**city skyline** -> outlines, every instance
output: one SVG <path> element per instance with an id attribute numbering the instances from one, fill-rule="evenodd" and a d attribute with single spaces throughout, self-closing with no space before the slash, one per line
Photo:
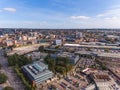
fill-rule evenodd
<path id="1" fill-rule="evenodd" d="M 28 0 L 4 0 L 0 1 L 0 28 L 120 28 L 119 23 L 120 25 L 120 1 L 118 0 L 90 0 L 92 1 L 86 0 L 76 0 L 76 2 L 72 0 L 43 0 Z"/>

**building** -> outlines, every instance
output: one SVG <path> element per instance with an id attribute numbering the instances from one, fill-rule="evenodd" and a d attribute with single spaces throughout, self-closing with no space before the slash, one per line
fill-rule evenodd
<path id="1" fill-rule="evenodd" d="M 22 36 L 22 40 L 25 41 L 28 39 L 27 36 L 23 35 L 25 36 Z"/>
<path id="2" fill-rule="evenodd" d="M 65 57 L 69 58 L 71 64 L 76 64 L 79 59 L 79 55 L 76 55 L 72 53 L 66 52 L 61 52 L 57 54 L 51 54 L 51 57 L 54 58 L 61 57 Z"/>
<path id="3" fill-rule="evenodd" d="M 95 81 L 96 82 L 103 82 L 110 81 L 111 80 L 109 75 L 107 71 L 106 72 L 104 71 L 100 71 L 98 72 L 97 72 L 93 74 L 93 78 Z"/>
<path id="4" fill-rule="evenodd" d="M 12 40 L 6 40 L 5 45 L 6 46 L 13 46 L 14 45 Z"/>
<path id="5" fill-rule="evenodd" d="M 62 45 L 62 40 L 54 40 L 53 43 L 55 45 Z"/>
<path id="6" fill-rule="evenodd" d="M 113 39 L 119 39 L 119 36 L 113 35 L 107 35 L 106 38 Z"/>
<path id="7" fill-rule="evenodd" d="M 38 60 L 43 59 L 49 54 L 45 53 L 37 52 L 32 52 L 30 53 L 29 53 L 26 55 L 27 57 L 32 59 L 33 60 Z"/>
<path id="8" fill-rule="evenodd" d="M 83 36 L 82 32 L 76 32 L 76 38 L 82 38 Z"/>
<path id="9" fill-rule="evenodd" d="M 96 71 L 90 70 L 86 72 L 90 72 L 91 74 L 90 73 L 91 79 L 92 77 L 95 83 L 94 85 L 90 85 L 85 89 L 87 90 L 119 90 L 120 88 L 118 85 L 111 76 L 111 74 L 110 76 L 108 71 L 102 71 L 98 70 L 100 71 L 94 70 Z M 96 88 L 97 89 L 95 89 L 95 88 Z"/>
<path id="10" fill-rule="evenodd" d="M 48 66 L 43 63 L 39 61 L 38 62 L 34 62 L 33 64 L 26 65 L 22 67 L 22 69 L 23 73 L 27 76 L 29 80 L 32 84 L 33 86 L 38 85 L 47 81 L 48 80 L 49 80 L 53 77 L 53 73 L 52 72 L 48 70 Z"/>

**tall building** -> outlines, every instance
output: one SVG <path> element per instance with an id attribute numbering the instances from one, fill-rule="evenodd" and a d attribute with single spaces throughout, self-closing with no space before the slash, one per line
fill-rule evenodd
<path id="1" fill-rule="evenodd" d="M 54 40 L 53 43 L 55 45 L 62 45 L 62 40 L 58 39 L 59 40 Z"/>
<path id="2" fill-rule="evenodd" d="M 82 32 L 76 32 L 76 38 L 82 38 L 83 36 Z"/>

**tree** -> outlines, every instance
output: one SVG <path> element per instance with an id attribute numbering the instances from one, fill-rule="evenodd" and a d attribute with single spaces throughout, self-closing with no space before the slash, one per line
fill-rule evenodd
<path id="1" fill-rule="evenodd" d="M 2 84 L 6 82 L 7 80 L 7 76 L 5 74 L 1 73 L 0 74 L 0 84 Z"/>
<path id="2" fill-rule="evenodd" d="M 2 49 L 5 50 L 6 48 L 6 46 L 2 46 Z"/>
<path id="3" fill-rule="evenodd" d="M 49 69 L 55 73 L 55 67 L 56 63 L 54 59 L 53 60 L 50 56 L 46 56 L 48 57 L 44 57 L 46 58 L 44 59 L 46 64 L 48 64 Z"/>
<path id="4" fill-rule="evenodd" d="M 104 49 L 105 52 L 109 52 L 109 49 Z"/>
<path id="5" fill-rule="evenodd" d="M 14 90 L 14 88 L 7 86 L 8 87 L 5 87 L 1 90 Z"/>
<path id="6" fill-rule="evenodd" d="M 7 53 L 5 52 L 3 53 L 4 57 L 7 57 Z"/>
<path id="7" fill-rule="evenodd" d="M 0 68 L 1 70 L 2 66 L 0 63 Z"/>
<path id="8" fill-rule="evenodd" d="M 65 67 L 60 66 L 56 66 L 55 69 L 56 71 L 62 74 L 65 74 L 66 72 Z"/>
<path id="9" fill-rule="evenodd" d="M 44 50 L 44 46 L 41 46 L 37 49 L 41 52 L 45 51 Z"/>
<path id="10" fill-rule="evenodd" d="M 16 65 L 15 68 L 15 72 L 16 70 L 17 75 L 21 80 L 25 86 L 25 90 L 35 90 L 29 83 L 24 76 L 22 72 L 21 74 L 21 68 L 20 70 L 19 66 Z"/>
<path id="11" fill-rule="evenodd" d="M 107 70 L 107 68 L 105 64 L 96 59 L 96 61 L 95 59 L 96 63 L 98 63 L 101 67 L 102 70 Z"/>
<path id="12" fill-rule="evenodd" d="M 54 59 L 49 56 L 46 56 L 48 57 L 44 57 L 46 58 L 44 59 L 46 64 L 48 64 L 49 69 L 55 73 L 57 72 L 64 75 L 68 73 L 73 67 L 73 66 L 70 62 L 69 58 L 65 57 L 58 57 Z"/>
<path id="13" fill-rule="evenodd" d="M 55 47 L 55 49 L 59 49 L 60 47 L 60 45 L 59 45 Z"/>
<path id="14" fill-rule="evenodd" d="M 23 55 L 14 54 L 14 55 L 8 57 L 8 62 L 10 66 L 14 66 L 17 65 L 21 66 L 31 63 L 32 61 Z"/>

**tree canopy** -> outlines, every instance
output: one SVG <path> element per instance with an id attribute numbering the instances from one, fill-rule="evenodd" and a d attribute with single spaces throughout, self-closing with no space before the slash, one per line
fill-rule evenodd
<path id="1" fill-rule="evenodd" d="M 7 80 L 7 76 L 5 74 L 1 73 L 0 74 L 0 84 L 2 84 L 6 82 Z"/>
<path id="2" fill-rule="evenodd" d="M 2 66 L 0 63 L 0 68 L 1 70 Z"/>
<path id="3" fill-rule="evenodd" d="M 23 55 L 14 54 L 14 55 L 8 57 L 8 62 L 10 66 L 14 66 L 17 65 L 21 66 L 31 63 L 32 61 Z"/>
<path id="4" fill-rule="evenodd" d="M 29 84 L 21 71 L 21 67 L 24 65 L 32 63 L 32 60 L 28 59 L 26 56 L 22 55 L 15 54 L 8 57 L 8 62 L 10 66 L 14 66 L 16 72 L 18 76 L 21 80 L 25 86 L 25 90 L 35 90 L 30 84 L 30 82 Z"/>
<path id="5" fill-rule="evenodd" d="M 44 50 L 44 46 L 41 46 L 37 49 L 41 52 L 45 51 Z"/>
<path id="6" fill-rule="evenodd" d="M 45 59 L 45 63 L 47 63 L 49 67 L 49 69 L 53 71 L 54 73 L 58 72 L 57 73 L 65 74 L 70 71 L 73 67 L 73 66 L 70 62 L 70 60 L 66 57 L 58 57 L 54 59 L 49 56 L 48 55 Z"/>
<path id="7" fill-rule="evenodd" d="M 1 90 L 14 90 L 14 88 L 7 86 L 8 87 L 5 87 Z"/>

